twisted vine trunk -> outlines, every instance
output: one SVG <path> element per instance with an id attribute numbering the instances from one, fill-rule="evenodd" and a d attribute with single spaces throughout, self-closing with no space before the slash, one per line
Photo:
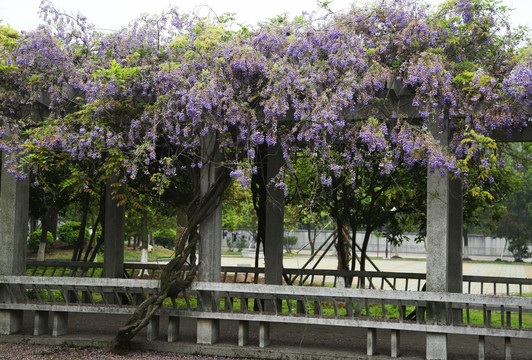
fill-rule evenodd
<path id="1" fill-rule="evenodd" d="M 257 218 L 257 231 L 255 255 L 255 268 L 259 268 L 260 249 L 262 244 L 263 252 L 265 249 L 266 223 L 266 203 L 267 191 L 265 182 L 267 165 L 267 147 L 264 145 L 259 145 L 257 152 L 259 156 L 256 161 L 257 168 L 257 172 L 252 175 L 251 186 L 253 205 Z M 258 283 L 258 276 L 254 276 L 254 283 Z"/>
<path id="2" fill-rule="evenodd" d="M 149 323 L 150 318 L 156 314 L 166 297 L 174 297 L 191 285 L 197 273 L 196 249 L 200 236 L 198 231 L 200 222 L 212 213 L 222 199 L 222 195 L 230 182 L 229 171 L 224 169 L 205 195 L 199 201 L 193 214 L 189 219 L 187 227 L 179 244 L 174 257 L 163 269 L 160 280 L 160 287 L 156 293 L 152 295 L 140 304 L 125 325 L 119 329 L 114 339 L 108 344 L 107 349 L 111 352 L 120 353 L 128 349 L 132 338 Z M 181 269 L 186 263 L 191 264 L 187 274 Z"/>

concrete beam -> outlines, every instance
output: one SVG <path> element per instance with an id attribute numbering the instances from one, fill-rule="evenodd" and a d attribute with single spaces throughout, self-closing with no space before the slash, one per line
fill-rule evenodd
<path id="1" fill-rule="evenodd" d="M 508 143 L 515 142 L 532 142 L 532 122 L 529 122 L 529 126 L 519 131 L 515 130 L 511 132 L 511 134 L 501 131 L 496 132 L 492 134 L 492 138 L 499 142 L 504 142 Z"/>

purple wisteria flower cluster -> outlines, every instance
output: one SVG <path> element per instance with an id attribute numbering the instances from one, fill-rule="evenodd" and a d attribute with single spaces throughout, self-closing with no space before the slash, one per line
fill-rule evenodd
<path id="1" fill-rule="evenodd" d="M 525 126 L 530 115 L 525 108 L 532 106 L 532 61 L 518 61 L 518 39 L 522 34 L 513 34 L 491 1 L 459 1 L 431 11 L 418 1 L 406 0 L 374 3 L 316 21 L 311 16 L 261 25 L 254 30 L 229 30 L 216 21 L 179 13 L 175 8 L 155 16 L 144 16 L 132 22 L 128 27 L 112 33 L 100 33 L 81 15 L 63 14 L 47 0 L 40 5 L 44 24 L 34 31 L 20 34 L 14 47 L 0 45 L 0 147 L 10 154 L 9 167 L 16 174 L 22 164 L 31 165 L 33 153 L 38 149 L 68 153 L 72 162 L 93 161 L 96 173 L 116 172 L 133 179 L 140 174 L 157 179 L 157 184 L 183 170 L 199 167 L 209 161 L 200 151 L 203 138 L 214 132 L 224 166 L 231 167 L 231 175 L 248 185 L 259 147 L 279 147 L 287 164 L 282 170 L 295 171 L 292 162 L 303 153 L 317 158 L 329 171 L 320 178 L 324 186 L 331 186 L 333 178 L 352 177 L 360 167 L 368 167 L 376 160 L 383 175 L 399 167 L 407 170 L 419 164 L 435 171 L 444 169 L 460 175 L 457 161 L 468 153 L 467 134 L 472 131 L 486 136 L 498 129 L 507 130 Z M 431 121 L 451 132 L 451 148 L 442 148 L 429 131 Z M 403 95 L 390 88 L 391 81 L 399 84 Z M 412 110 L 405 110 L 404 98 Z"/>

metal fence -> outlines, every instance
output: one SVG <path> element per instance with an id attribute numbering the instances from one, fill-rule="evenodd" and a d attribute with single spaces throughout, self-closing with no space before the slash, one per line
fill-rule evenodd
<path id="1" fill-rule="evenodd" d="M 286 268 L 282 270 L 285 285 L 302 286 L 316 286 L 361 288 L 385 290 L 423 291 L 427 275 L 420 273 L 412 273 L 390 272 L 336 270 L 308 269 L 292 269 Z M 521 278 L 478 276 L 463 275 L 463 292 L 469 294 L 506 295 L 516 295 L 521 296 L 532 293 L 532 279 Z M 27 275 L 35 276 L 88 277 L 102 277 L 103 263 L 74 262 L 68 261 L 39 261 L 27 259 Z M 264 276 L 264 268 L 238 267 L 239 266 L 229 267 L 223 266 L 221 270 L 221 282 L 228 283 L 262 283 Z M 124 263 L 124 277 L 130 279 L 158 279 L 165 264 L 156 264 Z"/>

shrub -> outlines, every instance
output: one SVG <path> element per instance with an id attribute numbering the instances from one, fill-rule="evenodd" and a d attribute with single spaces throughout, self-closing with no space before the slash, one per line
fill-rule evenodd
<path id="1" fill-rule="evenodd" d="M 34 252 L 38 251 L 40 243 L 41 233 L 42 235 L 42 229 L 38 229 L 36 230 L 30 234 L 28 241 L 28 245 L 30 250 Z M 47 232 L 47 240 L 46 249 L 48 249 L 52 245 L 54 241 L 53 236 L 51 232 Z"/>
<path id="2" fill-rule="evenodd" d="M 509 242 L 508 250 L 513 254 L 515 262 L 520 261 L 521 261 L 531 256 L 532 255 L 528 250 L 528 243 L 527 239 L 523 238 L 520 238 L 516 239 L 510 239 Z"/>
<path id="3" fill-rule="evenodd" d="M 173 229 L 161 229 L 163 230 L 158 230 L 153 234 L 154 242 L 158 245 L 162 246 L 168 249 L 173 249 L 176 245 L 176 231 Z"/>
<path id="4" fill-rule="evenodd" d="M 79 232 L 80 227 L 81 223 L 76 221 L 69 221 L 59 227 L 57 235 L 59 241 L 66 243 L 73 246 L 76 242 L 78 240 Z M 85 227 L 85 241 L 88 241 L 90 239 L 90 235 L 89 230 Z"/>
<path id="5" fill-rule="evenodd" d="M 232 241 L 232 237 L 226 237 L 226 241 L 227 247 L 229 252 L 232 252 L 234 250 L 234 246 Z"/>
<path id="6" fill-rule="evenodd" d="M 285 246 L 286 252 L 291 253 L 291 250 L 293 246 L 297 243 L 298 239 L 296 236 L 284 236 L 283 239 Z"/>
<path id="7" fill-rule="evenodd" d="M 236 247 L 239 252 L 241 252 L 243 249 L 247 245 L 247 241 L 242 235 L 236 242 Z"/>

